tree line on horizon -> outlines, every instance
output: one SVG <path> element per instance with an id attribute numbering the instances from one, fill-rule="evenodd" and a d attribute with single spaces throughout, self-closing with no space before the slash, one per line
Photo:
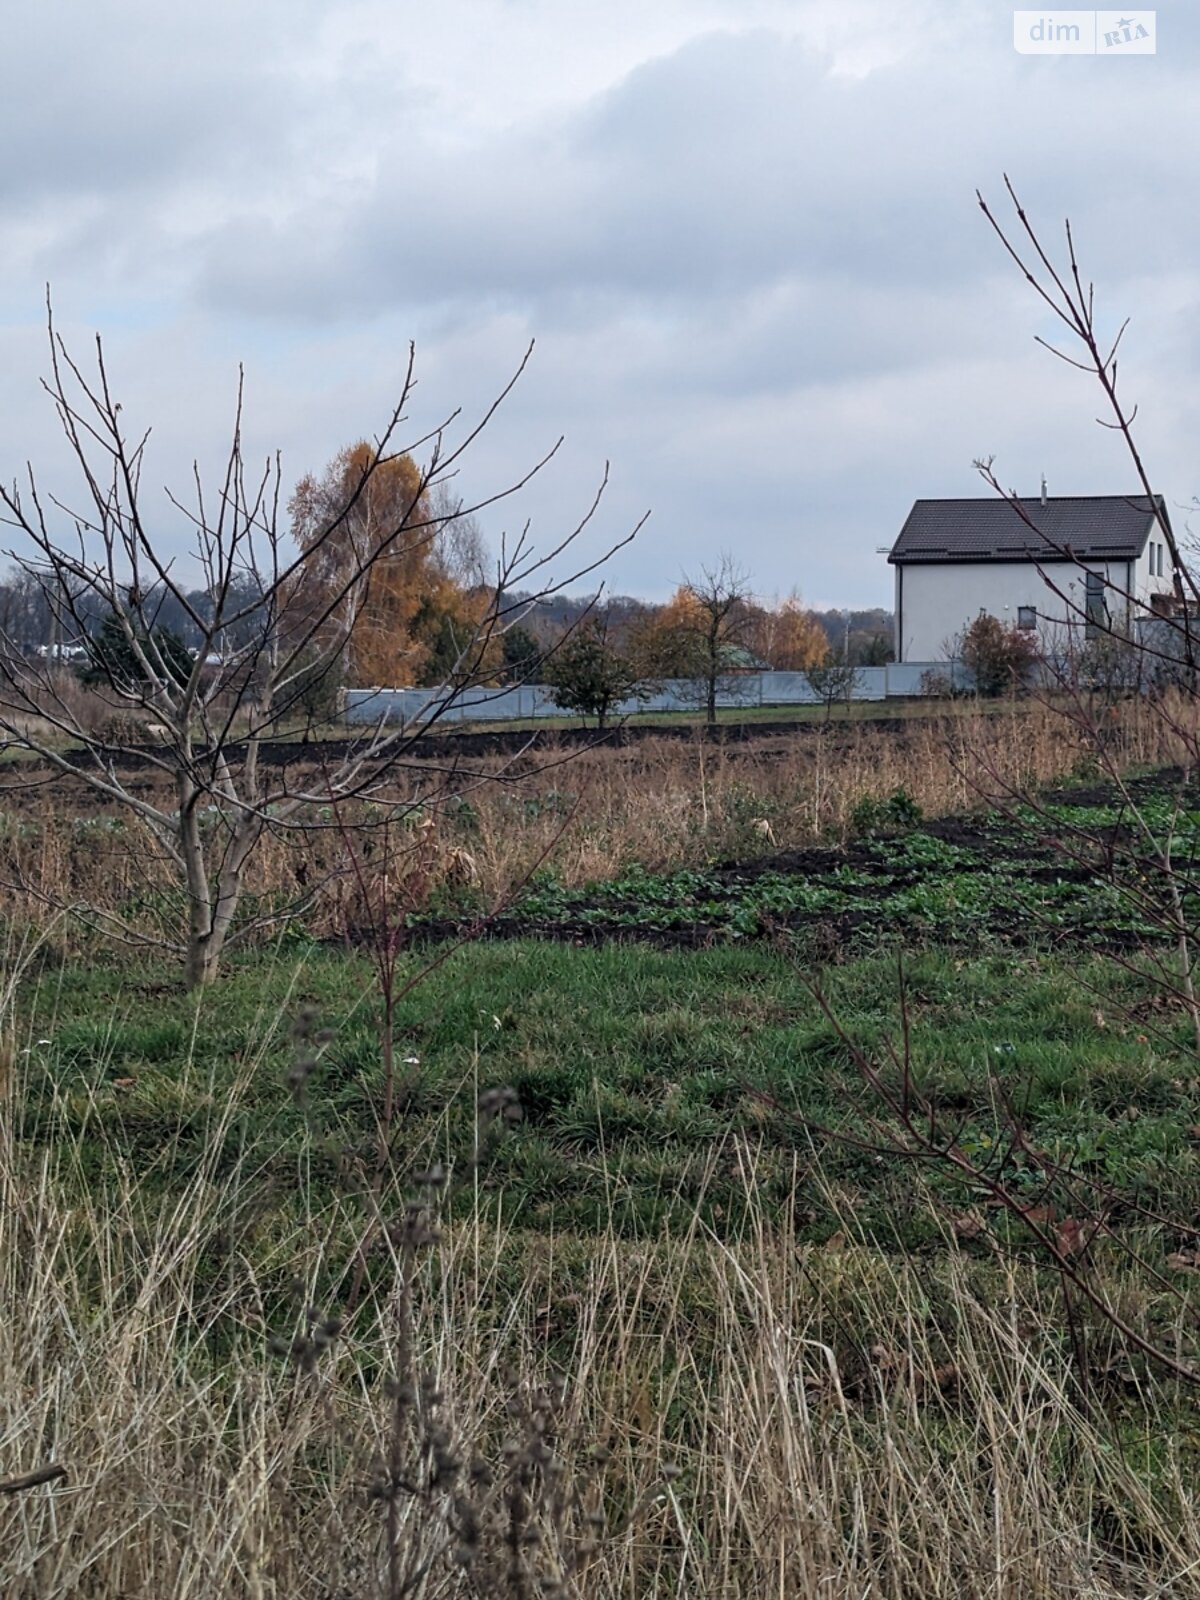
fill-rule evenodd
<path id="1" fill-rule="evenodd" d="M 374 447 L 364 440 L 340 450 L 320 473 L 302 476 L 288 503 L 292 536 L 304 558 L 288 604 L 316 616 L 342 581 L 342 569 L 369 556 L 373 544 L 391 538 L 387 552 L 371 567 L 368 595 L 355 619 L 341 677 L 345 686 L 384 687 L 440 686 L 464 677 L 499 685 L 552 677 L 555 657 L 583 649 L 617 659 L 616 674 L 637 682 L 716 676 L 734 671 L 820 669 L 824 664 L 879 665 L 891 658 L 891 614 L 881 608 L 818 611 L 805 605 L 797 592 L 768 602 L 755 596 L 749 574 L 723 554 L 712 569 L 682 580 L 669 600 L 659 605 L 630 596 L 497 593 L 481 530 L 442 484 L 429 489 L 413 456 L 401 453 L 374 470 L 366 495 L 355 492 Z M 0 581 L 0 632 L 26 654 L 63 652 L 85 676 L 103 668 L 102 653 L 117 647 L 112 617 L 97 604 L 58 605 L 51 586 L 25 565 Z M 182 660 L 200 647 L 194 618 L 212 612 L 217 600 L 201 589 L 181 599 L 162 584 L 148 596 L 160 647 Z M 234 581 L 241 586 L 242 636 L 268 624 L 255 610 L 256 599 L 269 588 L 269 575 L 246 570 Z M 503 624 L 480 635 L 480 622 L 498 603 Z M 63 611 L 84 622 L 85 637 L 63 626 Z M 394 538 L 395 528 L 411 529 L 411 536 Z M 241 648 L 248 640 L 240 635 L 228 647 Z"/>

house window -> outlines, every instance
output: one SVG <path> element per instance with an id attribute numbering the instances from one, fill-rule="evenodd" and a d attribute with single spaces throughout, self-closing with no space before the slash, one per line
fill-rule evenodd
<path id="1" fill-rule="evenodd" d="M 1086 594 L 1085 611 L 1087 634 L 1093 636 L 1107 628 L 1109 621 L 1109 615 L 1105 597 L 1105 580 L 1103 574 L 1089 571 L 1086 575 Z"/>
<path id="2" fill-rule="evenodd" d="M 1037 630 L 1037 611 L 1035 607 L 1029 606 L 1019 606 L 1017 614 L 1017 625 L 1019 630 Z"/>
<path id="3" fill-rule="evenodd" d="M 1158 548 L 1158 556 L 1157 575 L 1161 578 L 1164 574 L 1164 551 L 1165 547 L 1163 543 L 1159 543 Z"/>

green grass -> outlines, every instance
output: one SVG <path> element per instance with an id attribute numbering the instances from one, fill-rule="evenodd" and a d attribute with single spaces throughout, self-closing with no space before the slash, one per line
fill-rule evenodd
<path id="1" fill-rule="evenodd" d="M 1080 1268 L 1137 1328 L 1168 1351 L 1192 1351 L 1189 1251 L 1200 1206 L 1200 1065 L 1183 1011 L 1166 1003 L 1145 953 L 1115 963 L 1087 939 L 1129 930 L 1126 910 L 1102 880 L 1064 879 L 1064 895 L 1029 837 L 1023 859 L 995 819 L 976 833 L 914 829 L 803 860 L 803 870 L 638 873 L 579 893 L 542 881 L 519 911 L 557 936 L 495 938 L 448 951 L 417 944 L 401 957 L 394 1038 L 399 1069 L 389 1181 L 371 1194 L 384 1085 L 374 968 L 364 954 L 298 940 L 235 957 L 210 992 L 184 995 L 174 968 L 141 960 L 43 963 L 19 987 L 4 1099 L 6 1154 L 32 1192 L 53 1171 L 74 1292 L 80 1307 L 140 1305 L 155 1250 L 187 1249 L 187 1298 L 165 1316 L 176 1350 L 217 1386 L 297 1319 L 297 1298 L 351 1319 L 357 1407 L 387 1367 L 369 1345 L 394 1305 L 395 1269 L 374 1216 L 390 1227 L 438 1163 L 464 1176 L 448 1193 L 445 1250 L 466 1274 L 448 1368 L 476 1336 L 503 1329 L 567 1371 L 586 1327 L 621 1332 L 612 1370 L 642 1386 L 638 1426 L 699 1450 L 714 1372 L 751 1370 L 749 1353 L 790 1329 L 789 1371 L 837 1369 L 849 1423 L 817 1381 L 804 1380 L 803 1425 L 822 1463 L 849 1426 L 871 1479 L 904 1429 L 929 1432 L 933 1465 L 979 1461 L 979 1406 L 994 1407 L 1004 1438 L 1034 1428 L 1056 1492 L 1118 1462 L 1134 1509 L 1096 1510 L 1090 1533 L 1114 1543 L 1158 1514 L 1171 1526 L 1194 1495 L 1196 1411 L 1188 1395 L 1119 1343 L 1086 1305 L 1067 1323 L 1063 1285 L 1024 1227 L 941 1165 L 861 1146 L 877 1113 L 847 1041 L 867 1052 L 893 1087 L 905 1018 L 914 1084 L 959 1148 L 1028 1206 L 1079 1216 L 1076 1196 L 1103 1188 L 1107 1221 L 1142 1254 L 1140 1278 L 1106 1238 Z M 1028 1399 L 1033 1373 L 1073 1371 L 1063 1403 L 1079 1439 Z M 882 1368 L 892 1350 L 918 1352 L 921 1372 L 963 1375 L 910 1396 Z M 863 928 L 818 969 L 805 932 L 858 911 Z M 492 1139 L 476 1117 L 481 1092 L 512 1088 L 522 1119 Z M 1020 1330 L 1015 1367 L 976 1354 L 983 1323 Z M 1061 820 L 1092 830 L 1121 822 L 1112 810 L 1082 802 L 1061 807 Z M 772 1366 L 767 1411 L 746 1423 L 757 1462 L 778 1404 Z M 720 1459 L 750 1393 L 735 1386 L 714 1445 Z M 700 948 L 662 948 L 686 926 L 702 916 L 714 940 Z M 800 919 L 782 941 L 760 937 L 769 919 Z M 114 1298 L 110 1250 L 134 1263 Z M 1010 1106 L 1028 1141 L 1023 1151 L 1005 1137 Z M 439 1251 L 429 1269 L 431 1305 L 443 1289 Z M 676 1393 L 677 1364 L 685 1353 L 695 1375 Z M 1072 1175 L 1047 1181 L 1045 1157 Z M 723 1290 L 707 1264 L 729 1262 Z M 1057 903 L 1073 921 L 1047 922 Z"/>
<path id="2" fill-rule="evenodd" d="M 861 1128 L 858 1079 L 842 1044 L 795 964 L 763 946 L 672 952 L 615 944 L 595 948 L 513 941 L 460 949 L 400 1005 L 396 1045 L 403 1060 L 395 1163 L 402 1183 L 435 1159 L 466 1160 L 473 1144 L 477 1090 L 506 1084 L 518 1092 L 525 1120 L 490 1156 L 481 1175 L 492 1205 L 522 1229 L 642 1234 L 688 1228 L 697 1213 L 718 1229 L 734 1227 L 745 1199 L 737 1152 L 754 1146 L 760 1196 L 788 1204 L 800 1172 L 800 1235 L 823 1239 L 840 1227 L 831 1192 L 886 1246 L 923 1247 L 937 1230 L 905 1167 L 826 1142 L 812 1127 Z M 332 1186 L 354 1153 L 369 1161 L 382 1082 L 372 977 L 365 959 L 324 949 L 295 958 L 244 958 L 199 1005 L 173 989 L 168 972 L 65 968 L 44 974 L 24 992 L 19 1136 L 29 1146 L 72 1138 L 90 1182 L 120 1183 L 132 1167 L 147 1196 L 174 1193 L 210 1150 L 223 1105 L 238 1102 L 219 1135 L 229 1167 L 254 1149 L 274 1205 L 285 1211 L 300 1168 Z M 993 1079 L 1019 1107 L 1032 1140 L 1083 1172 L 1183 1219 L 1200 1210 L 1200 1161 L 1187 1130 L 1200 1122 L 1200 1085 L 1181 1021 L 1146 1030 L 1120 1013 L 1139 1004 L 1146 985 L 1095 957 L 1076 968 L 1046 955 L 999 953 L 968 960 L 930 949 L 906 960 L 915 1074 L 925 1093 L 960 1124 L 963 1146 L 984 1153 L 995 1132 Z M 896 959 L 883 954 L 828 969 L 827 999 L 853 1038 L 876 1050 L 899 1033 Z M 300 1102 L 287 1081 L 299 1047 L 291 1032 L 302 1015 L 332 1032 Z M 1034 1193 L 1041 1181 L 1016 1161 L 1008 1176 Z M 799 1119 L 766 1110 L 758 1092 L 800 1111 Z"/>
<path id="3" fill-rule="evenodd" d="M 393 1225 L 422 1173 L 443 1161 L 466 1177 L 451 1193 L 452 1222 L 420 1279 L 427 1335 L 448 1386 L 503 1370 L 498 1352 L 578 1376 L 605 1439 L 614 1425 L 666 1452 L 688 1521 L 688 1592 L 779 1592 L 779 1550 L 813 1508 L 877 1572 L 900 1571 L 924 1538 L 925 1567 L 895 1593 L 963 1592 L 1027 1545 L 1039 1573 L 1058 1540 L 1047 1506 L 1079 1542 L 1071 1573 L 1010 1592 L 1061 1594 L 1105 1552 L 1138 1570 L 1115 1594 L 1167 1593 L 1194 1567 L 1197 1413 L 1189 1394 L 1120 1343 L 1001 1212 L 963 1233 L 987 1202 L 948 1171 L 857 1146 L 872 1112 L 847 1037 L 899 1080 L 887 1048 L 901 1039 L 901 969 L 914 1082 L 961 1149 L 1029 1204 L 1076 1215 L 1070 1189 L 998 1135 L 1011 1105 L 1030 1146 L 1109 1194 L 1108 1222 L 1143 1254 L 1140 1272 L 1105 1238 L 1079 1268 L 1134 1326 L 1170 1352 L 1194 1352 L 1188 1230 L 1200 1214 L 1200 1065 L 1183 1012 L 1166 1001 L 1143 952 L 1118 965 L 1092 946 L 1138 930 L 1103 878 L 1062 877 L 1027 829 L 1023 850 L 994 818 L 975 832 L 916 828 L 758 873 L 751 866 L 625 878 L 580 892 L 537 883 L 508 932 L 540 922 L 554 939 L 499 938 L 450 951 L 416 946 L 402 957 L 395 1043 L 400 1065 L 390 1181 L 378 1195 L 380 1221 Z M 3 1404 L 29 1461 L 60 1438 L 102 1494 L 58 1503 L 90 1520 L 101 1501 L 140 1529 L 148 1482 L 194 1540 L 201 1451 L 243 1445 L 229 1400 L 286 1393 L 338 1430 L 329 1455 L 300 1438 L 290 1479 L 281 1478 L 294 1399 L 279 1408 L 283 1442 L 252 1446 L 293 1526 L 308 1485 L 351 1506 L 357 1529 L 376 1444 L 349 1456 L 337 1381 L 357 1428 L 375 1405 L 386 1418 L 397 1278 L 369 1189 L 384 1087 L 374 971 L 364 954 L 308 944 L 294 931 L 273 950 L 238 955 L 209 993 L 188 998 L 174 968 L 131 958 L 66 961 L 49 953 L 25 975 L 1 1050 L 11 1382 Z M 348 1326 L 308 1396 L 268 1343 L 309 1304 L 346 1314 Z M 695 1560 L 737 1508 L 762 1501 L 764 1562 L 743 1585 L 706 1578 Z M 162 1446 L 104 1412 L 99 1468 L 91 1414 L 125 1383 L 139 1427 L 169 1419 Z M 482 1090 L 515 1089 L 523 1119 L 492 1141 L 475 1117 Z M 245 1522 L 243 1489 L 258 1473 L 223 1459 L 211 1479 Z M 1113 808 L 1076 801 L 1058 819 L 1094 832 L 1123 821 Z M 969 1490 L 974 1544 L 943 1518 Z M 818 969 L 816 932 L 857 922 Z M 811 1582 L 786 1592 L 813 1594 L 834 1569 L 818 1545 Z M 695 949 L 663 947 L 698 926 L 710 941 Z M 337 1539 L 307 1530 L 317 1567 Z M 476 1410 L 510 1426 L 489 1388 Z M 113 1462 L 136 1464 L 124 1503 Z M 1147 817 L 1167 823 L 1167 803 L 1146 792 Z M 87 1379 L 46 1382 L 72 1359 Z M 869 1499 L 886 1468 L 886 1509 Z M 362 1260 L 364 1300 L 348 1289 Z"/>
<path id="4" fill-rule="evenodd" d="M 490 1205 L 524 1229 L 639 1234 L 705 1222 L 733 1228 L 746 1200 L 737 1152 L 754 1145 L 758 1189 L 783 1206 L 801 1182 L 801 1232 L 818 1238 L 838 1230 L 841 1204 L 883 1242 L 922 1244 L 936 1227 L 901 1161 L 877 1160 L 821 1132 L 861 1128 L 861 1088 L 847 1048 L 806 981 L 816 962 L 838 957 L 823 975 L 826 999 L 847 1035 L 882 1056 L 899 1033 L 898 962 L 904 952 L 915 1075 L 923 1093 L 958 1124 L 962 1146 L 985 1158 L 997 1131 L 997 1092 L 1017 1106 L 1031 1140 L 1080 1173 L 1182 1218 L 1200 1212 L 1200 1162 L 1188 1130 L 1200 1125 L 1197 1063 L 1180 1012 L 1150 1004 L 1155 982 L 1106 958 L 1155 934 L 1107 879 L 1067 867 L 1033 826 L 991 817 L 863 839 L 849 852 L 809 852 L 794 862 L 651 874 L 640 870 L 579 890 L 540 880 L 492 931 L 517 936 L 472 943 L 435 966 L 401 1003 L 396 1023 L 399 1111 L 392 1156 L 401 1185 L 436 1159 L 462 1164 L 474 1146 L 474 1105 L 481 1088 L 512 1086 L 525 1112 L 522 1127 L 490 1154 L 482 1175 Z M 306 945 L 293 931 L 286 946 L 240 958 L 198 1003 L 179 992 L 174 970 L 126 964 L 48 966 L 24 987 L 18 1133 L 29 1146 L 73 1139 L 88 1178 L 120 1182 L 132 1163 L 148 1193 L 171 1194 L 217 1141 L 230 1168 L 252 1149 L 284 1210 L 302 1170 L 331 1185 L 372 1156 L 383 1083 L 373 971 L 364 956 Z M 1099 835 L 1123 820 L 1112 806 L 1082 793 L 1049 802 L 1057 820 Z M 301 1023 L 330 1033 L 301 1097 L 289 1088 Z M 1149 778 L 1138 795 L 1146 822 L 1166 828 L 1174 802 Z M 1034 1195 L 1042 1179 L 1011 1157 L 1005 1177 Z M 1200 839 L 1200 811 L 1178 823 L 1181 851 Z M 429 945 L 407 954 L 402 978 L 435 958 Z"/>

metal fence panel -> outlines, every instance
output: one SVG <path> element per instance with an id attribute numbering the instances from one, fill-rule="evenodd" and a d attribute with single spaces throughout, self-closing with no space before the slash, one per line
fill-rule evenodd
<path id="1" fill-rule="evenodd" d="M 524 685 L 500 689 L 477 688 L 465 691 L 446 705 L 438 720 L 459 722 L 506 721 L 565 715 L 553 702 L 553 691 L 544 685 Z M 959 662 L 905 663 L 856 670 L 849 698 L 869 702 L 930 692 L 926 674 L 936 675 L 949 689 L 960 690 L 971 687 L 971 676 Z M 447 699 L 447 689 L 351 689 L 345 695 L 345 720 L 359 725 L 385 721 L 406 725 L 424 720 Z M 821 704 L 821 700 L 803 672 L 740 673 L 736 679 L 724 679 L 716 698 L 720 709 Z M 624 717 L 640 711 L 693 712 L 703 708 L 703 694 L 693 681 L 667 680 L 651 697 L 624 701 L 613 713 Z"/>

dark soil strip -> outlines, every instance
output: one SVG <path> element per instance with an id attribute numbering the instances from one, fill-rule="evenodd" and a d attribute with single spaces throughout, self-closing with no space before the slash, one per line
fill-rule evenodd
<path id="1" fill-rule="evenodd" d="M 531 752 L 546 753 L 571 749 L 622 748 L 657 739 L 736 746 L 763 740 L 829 738 L 842 739 L 865 728 L 895 735 L 941 724 L 944 719 L 896 717 L 849 722 L 769 721 L 721 723 L 711 728 L 695 723 L 623 724 L 601 733 L 593 728 L 559 728 L 522 731 L 503 728 L 458 732 L 447 729 L 414 738 L 405 748 L 405 758 L 417 760 L 474 759 Z M 339 761 L 361 741 L 349 739 L 266 741 L 259 756 L 264 765 L 279 766 Z M 120 753 L 120 768 L 134 770 L 153 765 L 152 746 Z M 66 760 L 81 768 L 91 763 L 86 751 L 67 752 Z M 245 749 L 234 743 L 227 748 L 230 760 L 239 761 Z"/>

